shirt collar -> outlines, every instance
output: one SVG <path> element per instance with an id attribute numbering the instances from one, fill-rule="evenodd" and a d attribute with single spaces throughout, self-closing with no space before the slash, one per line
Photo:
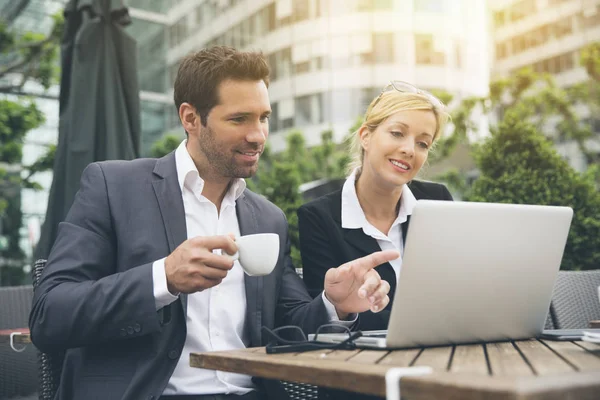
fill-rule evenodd
<path id="1" fill-rule="evenodd" d="M 200 176 L 196 167 L 186 147 L 187 140 L 184 139 L 177 148 L 175 152 L 176 167 L 179 186 L 183 194 L 184 187 L 196 194 L 201 194 L 204 186 L 204 181 Z M 232 183 L 224 199 L 224 203 L 234 203 L 242 194 L 246 188 L 246 184 L 245 180 L 241 178 L 236 178 Z"/>
<path id="2" fill-rule="evenodd" d="M 371 225 L 367 220 L 363 210 L 358 200 L 355 184 L 356 180 L 356 176 L 358 169 L 355 169 L 346 180 L 342 189 L 342 205 L 341 216 L 342 228 L 349 229 L 357 229 L 370 230 Z M 402 193 L 400 201 L 400 206 L 397 217 L 392 226 L 403 223 L 407 220 L 407 216 L 411 215 L 416 204 L 417 200 L 406 183 L 402 189 Z"/>

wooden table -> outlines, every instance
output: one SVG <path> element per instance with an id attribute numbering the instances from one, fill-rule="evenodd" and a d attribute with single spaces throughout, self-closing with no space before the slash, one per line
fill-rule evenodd
<path id="1" fill-rule="evenodd" d="M 20 329 L 16 329 L 0 330 L 0 344 L 9 343 L 11 334 L 15 333 L 13 337 L 13 344 L 27 344 L 31 343 L 30 332 L 28 328 L 22 328 Z"/>
<path id="2" fill-rule="evenodd" d="M 528 340 L 523 341 L 391 351 L 357 350 L 319 351 L 271 355 L 266 353 L 264 347 L 230 351 L 190 354 L 190 365 L 194 367 L 241 373 L 260 377 L 313 384 L 319 386 L 381 396 L 385 396 L 385 374 L 391 367 L 430 366 L 435 371 L 431 374 L 417 377 L 404 377 L 401 381 L 402 397 L 410 400 L 433 399 L 548 400 L 559 399 L 600 400 L 600 345 L 581 341 L 569 342 Z"/>

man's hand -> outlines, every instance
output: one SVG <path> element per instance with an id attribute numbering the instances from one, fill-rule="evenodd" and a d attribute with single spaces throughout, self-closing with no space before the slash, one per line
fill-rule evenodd
<path id="1" fill-rule="evenodd" d="M 223 236 L 194 237 L 185 241 L 170 254 L 165 260 L 165 269 L 168 289 L 172 294 L 183 293 L 187 294 L 197 292 L 217 285 L 226 277 L 228 272 L 235 265 L 231 256 L 215 254 L 211 251 L 215 249 L 222 249 L 224 253 L 233 254 L 237 251 L 237 246 L 231 235 Z"/>
<path id="2" fill-rule="evenodd" d="M 389 283 L 381 278 L 374 268 L 377 266 L 400 257 L 399 252 L 394 250 L 384 250 L 349 262 L 337 268 L 333 268 L 327 271 L 324 284 L 326 297 L 335 307 L 340 319 L 345 319 L 351 313 L 359 313 L 369 310 L 378 312 L 385 308 L 389 302 L 388 293 L 390 289 Z"/>

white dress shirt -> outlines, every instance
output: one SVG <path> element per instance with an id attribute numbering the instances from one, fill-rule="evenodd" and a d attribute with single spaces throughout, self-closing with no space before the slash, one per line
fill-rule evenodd
<path id="1" fill-rule="evenodd" d="M 245 333 L 246 299 L 243 270 L 237 260 L 232 269 L 218 286 L 188 295 L 186 322 L 187 326 L 187 336 L 181 356 L 163 394 L 167 395 L 208 394 L 245 394 L 254 388 L 250 376 L 212 370 L 193 368 L 189 366 L 190 353 L 230 350 L 246 347 L 250 341 Z M 175 151 L 176 169 L 180 187 L 182 192 L 187 230 L 187 237 L 223 235 L 230 233 L 240 236 L 235 202 L 247 186 L 243 179 L 238 179 L 233 182 L 223 200 L 220 213 L 212 202 L 202 195 L 204 184 L 188 151 L 185 139 Z M 168 291 L 164 266 L 164 258 L 153 263 L 153 280 L 155 301 L 157 310 L 169 304 L 179 298 Z M 326 298 L 323 292 L 322 296 L 331 322 L 339 321 L 334 307 Z M 355 321 L 340 321 L 343 325 L 350 325 Z"/>
<path id="2" fill-rule="evenodd" d="M 398 281 L 402 264 L 403 252 L 403 235 L 400 225 L 406 221 L 408 215 L 411 215 L 416 204 L 417 200 L 407 185 L 403 185 L 398 214 L 389 231 L 387 234 L 382 232 L 371 224 L 367 219 L 358 199 L 355 185 L 357 169 L 347 178 L 342 189 L 342 196 L 341 218 L 342 228 L 349 229 L 362 229 L 365 234 L 375 239 L 382 250 L 392 249 L 400 252 L 402 256 L 389 262 L 396 275 L 396 280 Z"/>

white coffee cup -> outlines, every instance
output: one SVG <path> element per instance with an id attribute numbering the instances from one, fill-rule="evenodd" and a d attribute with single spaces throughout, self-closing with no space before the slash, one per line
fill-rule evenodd
<path id="1" fill-rule="evenodd" d="M 232 257 L 235 260 L 239 260 L 240 265 L 247 274 L 251 276 L 261 276 L 270 274 L 276 266 L 279 254 L 280 239 L 278 234 L 272 233 L 264 233 L 260 234 L 255 234 L 236 237 L 235 240 L 238 250 Z"/>

